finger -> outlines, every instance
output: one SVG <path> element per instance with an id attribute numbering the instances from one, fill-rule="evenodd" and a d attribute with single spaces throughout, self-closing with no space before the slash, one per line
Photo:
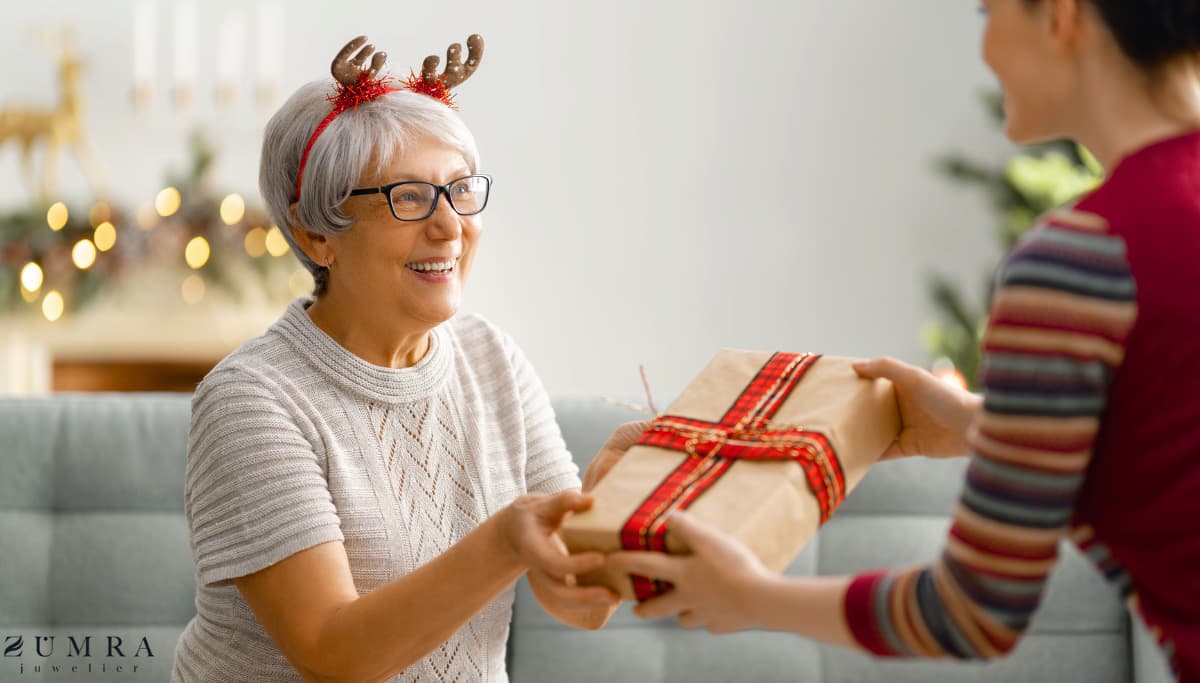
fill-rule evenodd
<path id="1" fill-rule="evenodd" d="M 890 357 L 881 357 L 863 361 L 855 362 L 852 366 L 861 377 L 868 379 L 885 378 L 893 381 L 909 376 L 914 368 L 902 362 Z"/>
<path id="2" fill-rule="evenodd" d="M 552 577 L 557 581 L 564 582 L 566 576 L 588 573 L 604 566 L 606 561 L 603 553 L 591 552 L 568 555 L 548 544 L 539 544 L 532 549 L 536 564 L 533 569 L 540 571 Z"/>
<path id="3" fill-rule="evenodd" d="M 899 441 L 893 441 L 888 448 L 880 457 L 880 461 L 896 459 L 906 457 L 908 455 L 901 446 Z"/>
<path id="4" fill-rule="evenodd" d="M 607 587 L 601 586 L 580 586 L 558 580 L 548 574 L 538 572 L 541 578 L 540 582 L 543 590 L 549 592 L 552 597 L 560 601 L 591 605 L 610 605 L 618 603 L 620 599 L 619 595 Z M 566 579 L 574 579 L 573 575 L 568 575 Z"/>
<path id="5" fill-rule="evenodd" d="M 574 489 L 570 489 L 546 497 L 538 504 L 538 513 L 540 517 L 551 522 L 556 528 L 568 512 L 578 512 L 586 510 L 591 507 L 593 500 L 591 496 Z"/>
<path id="6" fill-rule="evenodd" d="M 667 522 L 667 533 L 675 535 L 675 539 L 683 542 L 687 547 L 692 549 L 709 547 L 716 543 L 724 542 L 724 536 L 716 528 L 701 521 L 687 513 L 678 511 L 671 514 Z"/>
<path id="7" fill-rule="evenodd" d="M 637 574 L 649 577 L 675 582 L 682 572 L 682 566 L 683 559 L 656 552 L 638 551 L 610 553 L 606 558 L 606 565 L 610 568 L 625 574 Z"/>
<path id="8" fill-rule="evenodd" d="M 621 451 L 626 451 L 635 444 L 638 439 L 649 429 L 652 423 L 650 420 L 639 420 L 625 423 L 621 425 L 614 431 L 603 447 Z"/>
<path id="9" fill-rule="evenodd" d="M 646 601 L 636 606 L 633 610 L 636 616 L 643 619 L 659 619 L 674 616 L 687 610 L 691 607 L 678 590 L 672 590 L 664 595 Z"/>
<path id="10" fill-rule="evenodd" d="M 696 629 L 705 626 L 706 620 L 696 613 L 691 611 L 684 611 L 679 616 L 678 621 L 681 627 L 688 629 Z"/>

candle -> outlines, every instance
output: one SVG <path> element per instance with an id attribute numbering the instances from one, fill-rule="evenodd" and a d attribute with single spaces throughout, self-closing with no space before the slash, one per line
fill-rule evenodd
<path id="1" fill-rule="evenodd" d="M 174 52 L 174 82 L 176 105 L 181 108 L 189 106 L 196 75 L 196 6 L 192 0 L 180 0 L 176 5 L 175 11 Z"/>
<path id="2" fill-rule="evenodd" d="M 134 99 L 137 106 L 142 109 L 150 104 L 155 76 L 155 56 L 157 44 L 155 36 L 155 8 L 153 0 L 141 0 L 134 9 L 133 18 L 133 42 L 132 46 Z"/>
<path id="3" fill-rule="evenodd" d="M 260 104 L 265 107 L 272 104 L 281 79 L 283 59 L 283 13 L 281 4 L 276 0 L 267 0 L 259 5 L 258 78 L 258 92 Z"/>
<path id="4" fill-rule="evenodd" d="M 245 74 L 244 54 L 245 36 L 245 25 L 241 15 L 235 13 L 225 18 L 222 23 L 218 39 L 217 72 L 217 100 L 223 106 L 228 106 L 236 99 L 241 81 Z"/>

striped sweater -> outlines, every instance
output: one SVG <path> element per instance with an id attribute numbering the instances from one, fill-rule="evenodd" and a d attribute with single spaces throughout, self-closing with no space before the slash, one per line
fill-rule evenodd
<path id="1" fill-rule="evenodd" d="M 1074 540 L 1149 624 L 1183 681 L 1200 682 L 1200 537 L 1193 523 L 1200 515 L 1200 347 L 1200 135 L 1199 131 L 1151 145 L 1123 159 L 1102 186 L 1072 208 L 1049 213 L 1016 247 L 1000 270 L 992 311 L 984 337 L 981 376 L 985 406 L 968 434 L 972 457 L 944 550 L 934 565 L 897 572 L 873 572 L 854 577 L 845 596 L 845 617 L 859 645 L 878 655 L 989 658 L 1009 653 L 1031 621 L 1064 536 Z"/>

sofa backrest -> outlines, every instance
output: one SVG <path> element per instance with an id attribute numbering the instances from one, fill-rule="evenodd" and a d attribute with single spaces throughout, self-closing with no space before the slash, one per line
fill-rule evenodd
<path id="1" fill-rule="evenodd" d="M 190 396 L 124 394 L 0 399 L 0 680 L 58 680 L 73 666 L 99 673 L 102 664 L 112 680 L 167 680 L 177 636 L 194 613 L 194 573 L 189 551 L 182 496 Z M 640 622 L 625 605 L 603 630 L 591 634 L 565 628 L 543 613 L 524 584 L 519 587 L 510 642 L 510 672 L 513 681 L 879 681 L 1048 680 L 1130 681 L 1131 661 L 1127 614 L 1097 574 L 1075 551 L 1067 549 L 1031 632 L 1011 658 L 993 664 L 882 662 L 784 634 L 752 632 L 719 637 L 679 629 L 670 622 Z M 938 551 L 961 480 L 963 462 L 918 459 L 878 465 L 787 571 L 801 575 L 837 573 L 930 560 Z M 554 405 L 569 446 L 583 468 L 615 426 L 638 415 L 593 399 L 558 398 Z"/>
<path id="2" fill-rule="evenodd" d="M 195 585 L 183 507 L 183 483 L 190 396 L 144 394 L 112 396 L 58 396 L 46 398 L 0 398 L 0 656 L 0 680 L 58 680 L 75 665 L 78 672 L 103 672 L 118 680 L 167 681 L 177 637 L 194 612 Z"/>

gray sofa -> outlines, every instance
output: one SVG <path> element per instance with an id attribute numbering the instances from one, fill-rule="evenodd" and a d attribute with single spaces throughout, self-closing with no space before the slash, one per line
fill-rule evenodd
<path id="1" fill-rule="evenodd" d="M 175 640 L 194 612 L 194 580 L 182 507 L 182 487 L 189 406 L 188 396 L 129 394 L 0 399 L 0 681 L 82 680 L 161 681 L 168 679 Z M 679 629 L 670 622 L 641 622 L 624 606 L 601 632 L 567 630 L 542 613 L 526 586 L 519 586 L 509 650 L 509 670 L 513 681 L 823 681 L 1068 681 L 1153 683 L 1168 680 L 1163 662 L 1140 627 L 1085 560 L 1068 548 L 1031 631 L 1011 657 L 991 663 L 881 661 L 780 633 L 748 632 L 719 637 Z M 878 465 L 789 569 L 794 574 L 826 574 L 930 560 L 938 550 L 961 477 L 963 462 L 917 459 Z M 562 398 L 554 403 L 569 445 L 583 467 L 614 426 L 631 414 L 593 399 Z"/>

